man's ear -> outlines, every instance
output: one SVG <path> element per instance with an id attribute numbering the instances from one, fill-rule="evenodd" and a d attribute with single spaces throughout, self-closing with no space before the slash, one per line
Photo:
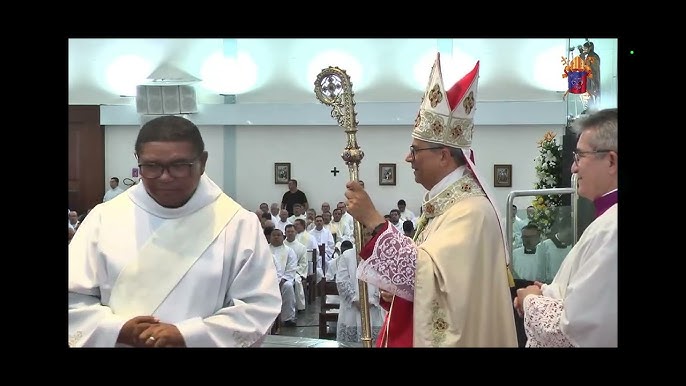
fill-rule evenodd
<path id="1" fill-rule="evenodd" d="M 618 155 L 615 151 L 611 151 L 608 153 L 608 157 L 610 164 L 610 166 L 614 174 L 617 174 L 618 170 Z"/>
<path id="2" fill-rule="evenodd" d="M 203 152 L 200 156 L 201 173 L 202 172 L 206 171 L 205 170 L 206 163 L 208 158 L 208 153 L 207 151 L 203 151 Z"/>

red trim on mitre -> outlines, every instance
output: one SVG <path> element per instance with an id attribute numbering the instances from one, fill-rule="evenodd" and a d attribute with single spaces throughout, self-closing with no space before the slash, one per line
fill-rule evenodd
<path id="1" fill-rule="evenodd" d="M 473 83 L 478 75 L 480 61 L 477 62 L 473 70 L 471 71 L 458 81 L 446 92 L 449 105 L 451 111 L 453 111 L 458 104 L 462 99 Z"/>

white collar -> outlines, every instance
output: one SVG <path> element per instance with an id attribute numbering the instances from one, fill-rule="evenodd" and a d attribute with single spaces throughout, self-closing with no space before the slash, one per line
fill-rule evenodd
<path id="1" fill-rule="evenodd" d="M 197 188 L 187 203 L 178 208 L 165 208 L 158 204 L 148 193 L 145 188 L 144 183 L 137 184 L 125 191 L 125 192 L 135 204 L 147 212 L 155 216 L 162 218 L 177 218 L 185 216 L 195 212 L 215 201 L 223 192 L 210 178 L 203 174 L 201 177 Z"/>

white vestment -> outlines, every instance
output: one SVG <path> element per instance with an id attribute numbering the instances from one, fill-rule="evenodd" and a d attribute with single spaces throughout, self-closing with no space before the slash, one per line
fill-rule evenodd
<path id="1" fill-rule="evenodd" d="M 323 228 L 327 229 L 331 233 L 334 238 L 334 242 L 336 243 L 336 246 L 338 246 L 340 242 L 339 228 L 338 224 L 335 224 L 331 222 L 327 223 L 329 224 L 325 223 L 323 224 Z"/>
<path id="2" fill-rule="evenodd" d="M 309 232 L 314 238 L 317 245 L 325 245 L 325 252 L 327 264 L 333 256 L 335 245 L 331 232 L 327 228 L 322 228 L 322 230 L 317 230 L 316 228 L 309 231 Z"/>
<path id="3" fill-rule="evenodd" d="M 300 219 L 304 220 L 306 223 L 307 225 L 307 216 L 304 214 L 303 214 L 296 216 L 297 215 L 292 215 L 286 219 L 292 224 L 295 224 L 295 220 Z"/>
<path id="4" fill-rule="evenodd" d="M 296 240 L 298 241 L 306 247 L 309 257 L 312 250 L 316 250 L 317 259 L 317 263 L 316 270 L 311 261 L 311 260 L 308 256 L 308 274 L 316 274 L 316 282 L 318 283 L 323 277 L 322 262 L 322 258 L 318 251 L 318 247 L 316 241 L 312 235 L 308 231 L 304 231 L 296 234 Z"/>
<path id="5" fill-rule="evenodd" d="M 567 245 L 563 248 L 559 248 L 551 239 L 547 239 L 538 244 L 537 251 L 541 257 L 545 266 L 544 272 L 544 277 L 541 281 L 545 283 L 551 283 L 558 271 L 562 263 L 571 249 L 571 245 Z"/>
<path id="6" fill-rule="evenodd" d="M 105 194 L 103 198 L 103 202 L 106 202 L 114 198 L 125 191 L 126 190 L 124 190 L 118 186 L 116 188 L 108 190 Z"/>
<path id="7" fill-rule="evenodd" d="M 357 256 L 354 248 L 346 250 L 336 258 L 337 262 L 337 267 L 336 282 L 339 294 L 339 312 L 336 333 L 336 340 L 340 342 L 361 342 L 361 331 L 362 333 L 359 299 L 359 283 L 357 279 Z M 369 310 L 372 338 L 372 342 L 376 341 L 385 317 L 386 311 L 380 306 L 379 299 L 380 293 L 378 288 L 372 285 L 367 285 L 367 290 L 369 305 Z"/>
<path id="8" fill-rule="evenodd" d="M 281 315 L 281 321 L 295 320 L 295 300 L 294 283 L 297 276 L 296 272 L 298 260 L 294 250 L 286 245 L 282 245 L 278 247 L 270 245 L 270 249 L 273 256 L 274 262 L 277 269 L 277 276 L 278 282 L 285 281 L 280 287 L 282 300 Z"/>
<path id="9" fill-rule="evenodd" d="M 513 250 L 512 255 L 512 273 L 515 279 L 521 279 L 531 281 L 539 281 L 543 282 L 545 277 L 545 262 L 544 257 L 538 247 L 534 253 L 526 253 L 523 246 Z"/>
<path id="10" fill-rule="evenodd" d="M 577 243 L 569 252 L 551 284 L 542 286 L 542 296 L 528 295 L 523 302 L 525 329 L 528 338 L 527 346 L 532 347 L 567 346 L 588 347 L 617 347 L 618 341 L 617 315 L 618 311 L 618 279 L 618 225 L 617 220 L 618 204 L 614 204 L 588 226 Z"/>
<path id="11" fill-rule="evenodd" d="M 254 213 L 239 207 L 227 225 L 214 222 L 223 216 L 209 211 L 203 223 L 222 227 L 217 236 L 206 246 L 187 271 L 154 309 L 140 308 L 140 313 L 129 311 L 135 308 L 127 304 L 126 299 L 117 299 L 121 307 L 112 307 L 111 300 L 114 290 L 121 287 L 120 274 L 131 271 L 128 267 L 144 266 L 146 255 L 138 255 L 150 245 L 176 243 L 180 246 L 190 245 L 203 235 L 179 230 L 175 240 L 159 239 L 162 228 L 169 234 L 169 226 L 198 212 L 209 210 L 222 195 L 230 200 L 213 181 L 203 174 L 197 189 L 189 201 L 181 208 L 163 208 L 148 195 L 142 183 L 132 187 L 116 199 L 97 205 L 88 215 L 69 245 L 68 318 L 69 346 L 88 347 L 114 347 L 121 329 L 125 322 L 138 315 L 153 315 L 164 323 L 174 324 L 182 334 L 187 347 L 246 347 L 259 345 L 282 308 L 275 266 L 259 222 Z M 155 270 L 140 271 L 153 279 L 150 288 L 154 294 L 156 284 L 169 285 L 167 277 L 154 278 Z M 149 292 L 131 294 L 131 304 L 144 304 Z M 168 253 L 173 256 L 174 250 L 168 249 Z M 168 271 L 167 267 L 161 267 L 161 271 Z"/>
<path id="12" fill-rule="evenodd" d="M 290 224 L 292 224 L 291 222 L 287 220 L 284 222 L 281 221 L 279 217 L 278 219 L 275 223 L 274 221 L 275 229 L 280 229 L 285 235 L 285 227 Z"/>
<path id="13" fill-rule="evenodd" d="M 351 237 L 354 237 L 354 225 L 355 221 L 353 217 L 346 211 L 341 217 L 341 218 L 340 222 L 344 224 L 344 226 L 348 228 L 350 231 Z M 353 241 L 353 245 L 355 245 L 354 243 Z"/>
<path id="14" fill-rule="evenodd" d="M 416 227 L 416 223 L 418 219 L 416 215 L 413 212 L 406 208 L 403 212 L 400 212 L 400 216 L 399 220 L 401 224 L 405 221 L 408 221 L 406 220 L 412 221 L 414 226 Z M 402 233 L 402 229 L 400 229 L 401 231 Z"/>
<path id="15" fill-rule="evenodd" d="M 304 290 L 302 280 L 306 278 L 308 274 L 308 259 L 312 256 L 307 253 L 307 248 L 301 243 L 294 239 L 292 243 L 287 240 L 283 240 L 285 245 L 293 249 L 297 258 L 297 265 L 296 274 L 294 282 L 294 286 L 296 306 L 296 310 L 304 310 L 306 306 Z"/>

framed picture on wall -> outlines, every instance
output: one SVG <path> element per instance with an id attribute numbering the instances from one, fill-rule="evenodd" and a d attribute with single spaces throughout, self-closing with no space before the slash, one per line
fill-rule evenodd
<path id="1" fill-rule="evenodd" d="M 288 182 L 291 178 L 291 163 L 274 163 L 274 172 L 275 184 L 288 184 Z"/>
<path id="2" fill-rule="evenodd" d="M 392 186 L 396 185 L 396 164 L 392 163 L 380 163 L 379 166 L 379 185 L 392 185 Z"/>
<path id="3" fill-rule="evenodd" d="M 512 187 L 512 164 L 495 164 L 494 167 L 494 187 Z"/>

